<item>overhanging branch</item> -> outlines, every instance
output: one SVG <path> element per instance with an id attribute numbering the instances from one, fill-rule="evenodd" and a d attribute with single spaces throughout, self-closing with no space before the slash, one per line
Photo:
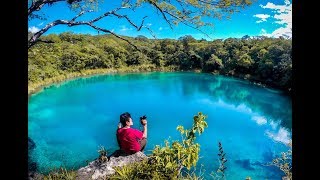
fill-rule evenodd
<path id="1" fill-rule="evenodd" d="M 127 42 L 128 44 L 132 45 L 135 49 L 140 51 L 139 48 L 128 40 L 122 37 L 107 29 L 101 28 L 94 25 L 92 24 L 95 22 L 111 14 L 115 14 L 116 11 L 126 8 L 127 7 L 120 7 L 106 13 L 90 21 L 81 21 L 75 22 L 76 19 L 88 11 L 82 11 L 76 16 L 69 21 L 67 20 L 57 20 L 53 22 L 48 24 L 43 28 L 32 36 L 28 41 L 28 48 L 32 47 L 35 44 L 40 41 L 44 42 L 38 38 L 51 28 L 57 25 L 67 25 L 71 27 L 72 26 L 86 25 L 91 27 L 99 31 L 105 32 L 111 34 L 116 37 Z M 140 27 L 139 27 L 132 23 L 132 25 L 133 25 L 138 29 L 142 27 L 144 20 L 145 17 L 144 16 L 142 23 Z M 125 19 L 129 20 L 128 18 Z"/>
<path id="2" fill-rule="evenodd" d="M 202 33 L 208 37 L 210 39 L 212 39 L 209 35 L 200 29 L 196 27 L 192 26 L 187 23 L 186 22 L 186 21 L 177 16 L 176 16 L 169 12 L 165 11 L 163 12 L 166 13 L 175 18 L 179 20 L 180 20 L 180 22 L 187 26 L 192 28 Z"/>
<path id="3" fill-rule="evenodd" d="M 156 6 L 156 9 L 160 11 L 162 15 L 165 20 L 169 25 L 172 30 L 173 28 L 171 22 L 168 20 L 164 12 L 157 4 L 152 1 L 149 0 L 148 2 L 154 6 L 155 8 Z"/>
<path id="4" fill-rule="evenodd" d="M 47 26 L 36 33 L 35 33 L 29 41 L 28 48 L 29 48 L 35 44 L 36 42 L 41 41 L 39 38 L 42 34 L 49 30 L 50 28 L 55 26 L 58 25 L 67 25 L 71 27 L 71 26 L 86 25 L 91 27 L 97 30 L 111 34 L 120 39 L 126 41 L 126 42 L 134 47 L 135 47 L 135 49 L 140 51 L 139 48 L 128 40 L 120 36 L 109 30 L 98 27 L 94 25 L 89 22 L 75 22 L 63 20 L 57 20 L 47 25 Z"/>
<path id="5" fill-rule="evenodd" d="M 116 34 L 109 30 L 98 27 L 91 24 L 88 24 L 88 25 L 97 30 L 104 32 L 109 33 L 122 40 L 126 41 L 126 42 L 134 47 L 135 47 L 136 50 L 140 51 L 140 49 L 135 45 L 128 40 Z"/>
<path id="6" fill-rule="evenodd" d="M 32 4 L 31 5 L 28 9 L 28 16 L 30 16 L 33 12 L 38 11 L 44 6 L 44 5 L 58 2 L 67 1 L 65 0 L 37 0 L 39 1 L 32 0 Z"/>

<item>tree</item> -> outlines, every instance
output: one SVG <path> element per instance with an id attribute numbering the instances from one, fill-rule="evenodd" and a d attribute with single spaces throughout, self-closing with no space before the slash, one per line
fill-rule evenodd
<path id="1" fill-rule="evenodd" d="M 148 60 L 149 62 L 149 58 L 144 54 L 138 51 L 135 51 L 126 61 L 127 65 L 139 65 L 147 63 Z"/>
<path id="2" fill-rule="evenodd" d="M 221 70 L 219 69 L 223 68 L 223 64 L 221 59 L 217 56 L 213 54 L 211 54 L 210 59 L 209 57 L 208 61 L 206 61 L 204 69 L 209 72 L 211 72 L 215 70 Z"/>
<path id="3" fill-rule="evenodd" d="M 271 60 L 272 59 L 276 64 L 281 61 L 281 56 L 284 52 L 284 50 L 282 46 L 275 44 L 274 44 L 268 47 L 268 54 Z"/>
<path id="4" fill-rule="evenodd" d="M 148 39 L 148 38 L 142 35 L 139 35 L 134 39 L 142 41 L 147 41 Z"/>
<path id="5" fill-rule="evenodd" d="M 185 35 L 187 36 L 180 37 L 178 40 L 182 42 L 184 49 L 185 52 L 189 51 L 190 49 L 189 43 L 193 43 L 196 42 L 196 39 L 194 38 L 190 35 Z"/>
<path id="6" fill-rule="evenodd" d="M 108 27 L 101 27 L 96 25 L 95 23 L 106 17 L 124 19 L 136 30 L 146 29 L 155 37 L 149 26 L 144 25 L 144 20 L 149 17 L 144 16 L 139 23 L 134 22 L 130 16 L 124 12 L 124 9 L 135 12 L 144 8 L 147 7 L 151 8 L 156 11 L 161 18 L 165 20 L 171 29 L 173 29 L 173 25 L 183 24 L 187 26 L 195 29 L 205 34 L 207 34 L 201 30 L 201 27 L 214 25 L 210 22 L 210 18 L 229 18 L 232 13 L 237 12 L 241 9 L 251 4 L 251 0 L 174 0 L 170 1 L 160 0 L 121 0 L 121 6 L 104 12 L 100 15 L 89 20 L 85 21 L 78 20 L 79 17 L 86 13 L 97 11 L 97 7 L 99 6 L 99 0 L 28 0 L 28 19 L 37 18 L 44 19 L 44 17 L 40 14 L 41 10 L 44 6 L 50 6 L 59 3 L 66 3 L 71 9 L 77 13 L 77 15 L 71 19 L 67 20 L 59 19 L 47 24 L 46 26 L 30 36 L 28 40 L 28 49 L 38 42 L 53 42 L 51 41 L 43 41 L 40 37 L 51 28 L 58 25 L 79 26 L 88 26 L 101 32 L 107 33 L 125 41 L 131 45 L 138 49 L 136 45 L 131 41 L 119 35 L 108 29 Z"/>
<path id="7" fill-rule="evenodd" d="M 249 69 L 252 64 L 253 64 L 253 60 L 251 58 L 248 54 L 245 54 L 241 55 L 238 61 L 238 66 L 243 67 L 241 68 Z"/>

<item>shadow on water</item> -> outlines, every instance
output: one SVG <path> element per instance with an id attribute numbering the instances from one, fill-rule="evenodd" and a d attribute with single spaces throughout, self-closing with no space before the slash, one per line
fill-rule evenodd
<path id="1" fill-rule="evenodd" d="M 34 141 L 29 137 L 28 138 L 28 171 L 31 172 L 36 172 L 37 170 L 37 163 L 33 161 L 30 157 L 30 154 L 33 150 L 34 149 L 36 148 L 36 145 Z"/>
<path id="2" fill-rule="evenodd" d="M 239 165 L 243 168 L 247 170 L 255 170 L 251 164 L 250 159 L 237 159 L 239 160 L 235 160 L 235 163 Z"/>

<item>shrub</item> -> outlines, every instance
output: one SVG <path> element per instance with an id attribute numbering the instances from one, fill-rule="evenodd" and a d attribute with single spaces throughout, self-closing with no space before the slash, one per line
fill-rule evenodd
<path id="1" fill-rule="evenodd" d="M 182 142 L 176 141 L 169 142 L 169 140 L 165 140 L 165 144 L 163 147 L 156 145 L 152 152 L 149 159 L 142 162 L 129 165 L 125 167 L 117 168 L 115 169 L 116 173 L 109 179 L 174 179 L 178 179 L 182 177 L 181 172 L 182 168 L 189 170 L 197 164 L 199 157 L 200 146 L 197 142 L 195 144 L 196 134 L 200 135 L 204 132 L 204 128 L 208 127 L 205 120 L 206 116 L 199 112 L 197 116 L 196 114 L 193 119 L 193 125 L 191 129 L 186 129 L 182 126 L 178 126 L 177 129 L 181 134 Z M 189 174 L 189 178 L 195 179 L 193 178 L 197 177 L 193 174 Z"/>

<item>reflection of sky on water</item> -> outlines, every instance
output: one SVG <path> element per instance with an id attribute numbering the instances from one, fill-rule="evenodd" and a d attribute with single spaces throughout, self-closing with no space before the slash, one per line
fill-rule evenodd
<path id="1" fill-rule="evenodd" d="M 259 126 L 267 126 L 271 128 L 266 130 L 265 131 L 266 135 L 276 141 L 283 142 L 281 143 L 288 144 L 291 138 L 291 134 L 288 130 L 287 128 L 281 127 L 281 121 L 274 121 L 273 119 L 262 116 L 255 112 L 244 104 L 240 104 L 237 106 L 230 104 L 225 103 L 225 102 L 220 99 L 216 102 L 213 102 L 208 99 L 200 99 L 199 98 L 198 103 L 202 104 L 206 104 L 215 105 L 225 108 L 230 109 L 244 113 L 251 114 L 252 116 L 251 120 L 255 121 Z"/>
<path id="2" fill-rule="evenodd" d="M 192 117 L 200 111 L 207 115 L 208 128 L 198 140 L 201 144 L 201 155 L 208 159 L 199 161 L 206 165 L 207 170 L 212 170 L 218 165 L 215 159 L 218 141 L 222 142 L 228 155 L 230 165 L 229 174 L 241 172 L 239 177 L 246 176 L 253 168 L 257 174 L 250 176 L 264 178 L 267 173 L 277 176 L 276 170 L 267 171 L 260 165 L 269 161 L 279 152 L 286 149 L 278 143 L 287 143 L 291 136 L 291 100 L 279 91 L 262 88 L 241 80 L 205 74 L 185 73 L 146 73 L 144 74 L 127 74 L 100 76 L 96 76 L 89 78 L 82 78 L 53 86 L 29 98 L 29 135 L 38 145 L 33 154 L 33 159 L 41 163 L 42 171 L 48 166 L 63 164 L 74 167 L 85 164 L 85 160 L 91 160 L 97 157 L 97 147 L 103 145 L 109 149 L 117 149 L 114 130 L 117 124 L 119 115 L 126 110 L 132 114 L 135 128 L 139 128 L 138 117 L 146 114 L 149 120 L 148 131 L 149 136 L 146 150 L 150 150 L 157 144 L 163 144 L 163 140 L 171 136 L 171 139 L 179 140 L 180 136 L 176 129 L 179 124 L 189 128 L 192 124 Z M 61 160 L 61 156 L 69 158 Z"/>
<path id="3" fill-rule="evenodd" d="M 163 82 L 158 85 L 158 91 L 164 94 L 179 90 L 184 97 L 185 98 L 192 98 L 195 93 L 202 94 L 204 97 L 212 102 L 221 101 L 229 105 L 233 105 L 237 107 L 240 105 L 245 105 L 255 112 L 259 112 L 262 114 L 266 114 L 276 121 L 278 119 L 282 120 L 281 125 L 287 128 L 291 129 L 292 114 L 291 99 L 280 91 L 274 89 L 264 88 L 250 84 L 249 82 L 233 78 L 227 78 L 223 76 L 216 76 L 205 74 L 197 74 L 195 77 L 193 73 L 184 73 L 184 78 L 176 77 L 174 73 L 163 75 L 163 73 L 146 73 L 142 74 L 129 74 L 131 75 L 123 74 L 119 75 L 115 74 L 107 76 L 95 76 L 88 78 L 82 78 L 81 81 L 77 80 L 73 80 L 57 86 L 53 86 L 49 89 L 53 91 L 60 86 L 76 87 L 78 88 L 85 87 L 89 84 L 100 84 L 102 87 L 104 81 L 111 81 L 116 82 L 112 88 L 116 88 L 119 86 L 123 85 L 123 88 L 136 89 L 137 86 L 146 89 L 152 89 L 149 85 L 144 82 L 148 81 L 151 85 L 156 82 Z M 73 96 L 71 91 L 69 98 L 76 98 L 71 102 L 81 101 L 77 96 Z M 136 83 L 127 83 L 125 82 L 133 80 Z M 167 82 L 169 78 L 171 82 Z M 120 89 L 114 89 L 118 91 Z"/>

